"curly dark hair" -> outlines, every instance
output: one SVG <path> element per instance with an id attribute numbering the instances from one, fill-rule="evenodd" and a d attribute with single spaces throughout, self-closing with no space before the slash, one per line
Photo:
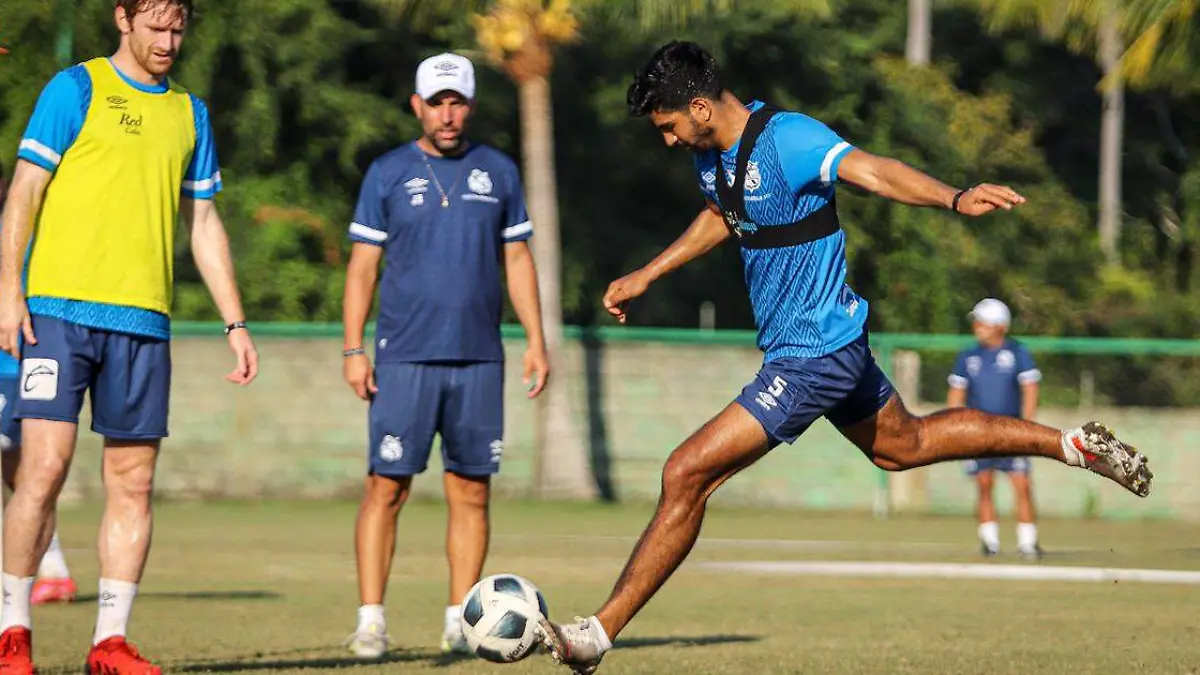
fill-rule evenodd
<path id="1" fill-rule="evenodd" d="M 164 3 L 170 6 L 176 6 L 182 11 L 184 22 L 189 21 L 193 15 L 193 0 L 114 0 L 114 9 L 119 8 L 124 8 L 126 15 L 130 20 L 138 13 L 147 10 L 160 3 Z"/>
<path id="2" fill-rule="evenodd" d="M 691 42 L 672 41 L 658 49 L 637 74 L 627 93 L 627 101 L 631 117 L 641 117 L 656 111 L 672 112 L 685 110 L 693 98 L 702 97 L 718 101 L 725 88 L 720 69 L 714 57 L 698 44 Z"/>

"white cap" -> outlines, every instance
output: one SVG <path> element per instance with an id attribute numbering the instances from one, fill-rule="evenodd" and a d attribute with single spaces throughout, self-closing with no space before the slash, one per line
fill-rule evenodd
<path id="1" fill-rule="evenodd" d="M 470 60 L 459 55 L 448 53 L 444 53 L 426 59 L 420 63 L 417 69 L 415 91 L 422 99 L 429 100 L 442 91 L 453 91 L 461 94 L 469 100 L 474 98 L 476 89 L 474 68 Z"/>
<path id="2" fill-rule="evenodd" d="M 1011 314 L 1009 308 L 1000 300 L 993 298 L 987 298 L 977 303 L 968 317 L 974 321 L 989 325 L 997 325 L 1008 326 L 1011 322 Z"/>

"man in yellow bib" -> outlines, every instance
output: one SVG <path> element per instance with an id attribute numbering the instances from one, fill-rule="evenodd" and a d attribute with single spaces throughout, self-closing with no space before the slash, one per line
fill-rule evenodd
<path id="1" fill-rule="evenodd" d="M 99 535 L 99 612 L 86 669 L 96 675 L 155 675 L 161 672 L 125 641 L 127 624 L 148 551 L 151 532 L 151 487 L 161 439 L 166 436 L 170 377 L 170 307 L 173 291 L 173 233 L 180 213 L 189 229 L 194 258 L 221 314 L 238 365 L 225 379 L 245 386 L 257 375 L 257 354 L 245 325 L 225 229 L 212 201 L 222 185 L 205 104 L 167 78 L 191 15 L 191 0 L 114 0 L 114 17 L 122 38 L 113 57 L 94 59 L 60 72 L 44 89 L 23 138 L 0 233 L 0 349 L 21 357 L 20 389 L 15 411 L 22 424 L 24 458 L 4 525 L 3 617 L 0 621 L 0 673 L 33 674 L 29 605 L 34 572 L 52 534 L 48 524 L 74 452 L 84 391 L 91 391 L 93 430 L 105 437 L 103 468 L 106 502 Z M 33 242 L 23 289 L 24 255 L 32 235 Z"/>

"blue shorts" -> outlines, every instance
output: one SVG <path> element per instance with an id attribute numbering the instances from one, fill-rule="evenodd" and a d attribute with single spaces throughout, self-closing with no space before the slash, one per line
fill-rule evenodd
<path id="1" fill-rule="evenodd" d="M 19 421 L 13 416 L 17 400 L 19 376 L 15 374 L 0 375 L 0 451 L 6 451 L 19 447 L 21 443 L 21 427 Z"/>
<path id="2" fill-rule="evenodd" d="M 392 477 L 412 476 L 426 469 L 435 433 L 441 436 L 444 470 L 466 476 L 487 476 L 498 472 L 503 448 L 503 397 L 504 367 L 502 362 L 477 362 L 456 364 L 387 362 L 376 365 L 375 376 L 377 391 L 369 407 L 370 444 L 369 449 L 370 473 Z"/>
<path id="3" fill-rule="evenodd" d="M 974 476 L 981 472 L 994 471 L 1009 473 L 1028 474 L 1030 469 L 1029 457 L 1019 456 L 1017 457 L 997 457 L 968 460 L 964 462 L 965 468 L 968 475 Z"/>
<path id="4" fill-rule="evenodd" d="M 22 352 L 20 389 L 16 407 L 16 417 L 63 421 L 77 423 L 85 392 L 91 391 L 92 430 L 109 438 L 124 440 L 148 440 L 168 436 L 167 426 L 171 372 L 170 344 L 165 340 L 95 329 L 45 316 L 34 316 L 32 322 L 37 344 L 23 344 Z"/>
<path id="5" fill-rule="evenodd" d="M 845 427 L 865 420 L 876 414 L 893 395 L 895 389 L 875 361 L 869 349 L 868 335 L 865 330 L 855 341 L 828 355 L 812 358 L 786 357 L 766 362 L 753 381 L 745 387 L 735 400 L 761 423 L 772 444 L 791 443 L 808 429 L 813 422 L 824 415 L 836 427 Z"/>

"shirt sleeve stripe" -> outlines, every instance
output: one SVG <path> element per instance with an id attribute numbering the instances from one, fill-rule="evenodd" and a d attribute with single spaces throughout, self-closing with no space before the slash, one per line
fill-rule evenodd
<path id="1" fill-rule="evenodd" d="M 221 184 L 221 176 L 219 171 L 210 178 L 196 181 L 184 180 L 182 184 L 182 189 L 196 192 L 201 192 L 212 189 Z"/>
<path id="2" fill-rule="evenodd" d="M 833 181 L 831 175 L 834 162 L 840 154 L 851 146 L 848 142 L 842 141 L 829 150 L 825 156 L 821 166 L 821 178 L 822 182 L 829 183 Z"/>
<path id="3" fill-rule="evenodd" d="M 360 223 L 352 223 L 349 228 L 349 234 L 368 240 L 381 243 L 387 240 L 387 233 Z"/>
<path id="4" fill-rule="evenodd" d="M 56 168 L 61 161 L 61 155 L 49 147 L 33 139 L 27 139 L 21 141 L 19 147 L 19 151 L 27 151 L 51 163 Z"/>
<path id="5" fill-rule="evenodd" d="M 1017 379 L 1020 384 L 1027 384 L 1040 382 L 1042 378 L 1042 372 L 1037 368 L 1025 371 L 1019 374 Z"/>
<path id="6" fill-rule="evenodd" d="M 533 230 L 531 221 L 525 221 L 525 222 L 505 228 L 502 233 L 504 238 L 507 240 L 530 233 Z"/>
<path id="7" fill-rule="evenodd" d="M 958 389 L 964 389 L 968 388 L 969 382 L 966 378 L 953 374 L 948 377 L 948 384 L 952 387 Z"/>

